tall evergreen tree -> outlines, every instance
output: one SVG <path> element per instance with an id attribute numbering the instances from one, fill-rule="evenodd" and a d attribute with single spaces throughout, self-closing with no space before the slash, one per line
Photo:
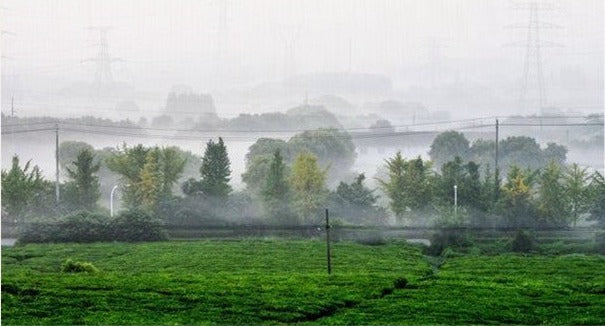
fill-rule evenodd
<path id="1" fill-rule="evenodd" d="M 80 151 L 77 155 L 76 160 L 72 162 L 73 167 L 66 166 L 67 175 L 70 180 L 65 187 L 66 193 L 65 198 L 69 203 L 71 207 L 78 209 L 94 210 L 97 206 L 97 202 L 100 197 L 100 186 L 97 174 L 100 168 L 100 163 L 94 163 L 95 157 L 91 150 L 86 148 Z"/>
<path id="2" fill-rule="evenodd" d="M 265 182 L 262 188 L 262 193 L 263 207 L 268 218 L 275 222 L 286 223 L 292 223 L 292 213 L 290 207 L 290 188 L 288 183 L 286 166 L 279 150 L 276 150 L 271 161 Z"/>
<path id="3" fill-rule="evenodd" d="M 390 199 L 390 207 L 397 218 L 403 218 L 407 208 L 405 197 L 406 199 L 405 188 L 405 159 L 402 157 L 401 152 L 397 152 L 393 158 L 385 160 L 386 166 L 388 170 L 388 180 L 378 180 L 383 190 Z"/>
<path id="4" fill-rule="evenodd" d="M 227 150 L 222 138 L 219 137 L 219 141 L 215 143 L 211 139 L 207 144 L 206 150 L 202 160 L 202 164 L 200 168 L 201 178 L 199 186 L 199 190 L 206 195 L 222 198 L 227 197 L 232 190 L 231 186 L 229 184 L 231 171 L 230 168 L 230 161 L 228 157 Z"/>

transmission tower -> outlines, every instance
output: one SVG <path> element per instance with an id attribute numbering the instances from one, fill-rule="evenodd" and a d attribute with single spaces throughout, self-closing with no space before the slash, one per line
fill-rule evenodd
<path id="1" fill-rule="evenodd" d="M 109 86 L 110 88 L 114 84 L 111 68 L 112 64 L 122 60 L 119 58 L 110 56 L 108 47 L 107 32 L 112 28 L 108 26 L 95 26 L 87 28 L 92 31 L 98 31 L 99 35 L 98 51 L 96 57 L 89 58 L 82 61 L 83 62 L 92 62 L 96 63 L 95 84 L 98 90 Z"/>
<path id="2" fill-rule="evenodd" d="M 543 48 L 552 47 L 561 47 L 562 45 L 556 43 L 542 40 L 541 31 L 545 29 L 562 28 L 554 24 L 541 21 L 540 13 L 546 10 L 554 10 L 552 5 L 532 0 L 522 5 L 518 5 L 514 8 L 528 11 L 529 15 L 528 23 L 522 24 L 508 25 L 509 28 L 521 29 L 526 30 L 526 38 L 525 42 L 518 42 L 507 44 L 513 46 L 525 48 L 525 55 L 519 100 L 519 107 L 524 110 L 532 109 L 529 104 L 537 101 L 527 97 L 530 92 L 533 88 L 537 96 L 538 113 L 542 113 L 547 103 L 546 85 L 544 80 L 542 50 Z"/>

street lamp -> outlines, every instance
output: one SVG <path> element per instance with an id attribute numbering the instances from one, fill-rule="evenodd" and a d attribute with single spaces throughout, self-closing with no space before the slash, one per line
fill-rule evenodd
<path id="1" fill-rule="evenodd" d="M 115 191 L 119 187 L 118 185 L 114 185 L 110 193 L 110 216 L 113 217 L 114 215 L 114 204 L 113 206 L 114 198 L 113 200 Z"/>
<path id="2" fill-rule="evenodd" d="M 454 185 L 454 210 L 456 216 L 457 214 L 457 185 Z"/>

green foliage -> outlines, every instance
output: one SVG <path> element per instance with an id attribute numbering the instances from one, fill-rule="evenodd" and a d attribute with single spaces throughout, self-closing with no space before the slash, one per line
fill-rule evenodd
<path id="1" fill-rule="evenodd" d="M 470 247 L 474 244 L 470 235 L 467 231 L 453 228 L 454 229 L 443 229 L 433 235 L 430 240 L 431 242 L 430 246 L 425 248 L 425 253 L 434 256 L 443 255 L 446 249 L 451 248 L 466 248 Z"/>
<path id="2" fill-rule="evenodd" d="M 456 157 L 468 158 L 470 152 L 469 143 L 464 134 L 456 131 L 447 131 L 439 134 L 432 142 L 429 153 L 431 159 L 437 167 L 441 167 L 445 163 L 452 160 Z"/>
<path id="3" fill-rule="evenodd" d="M 377 205 L 378 196 L 374 195 L 374 190 L 368 188 L 364 185 L 365 175 L 362 173 L 357 176 L 354 181 L 350 184 L 343 182 L 340 183 L 335 191 L 330 194 L 330 207 L 332 216 L 339 217 L 348 222 L 356 224 L 369 224 L 373 225 L 385 223 L 386 216 L 386 212 Z"/>
<path id="4" fill-rule="evenodd" d="M 77 210 L 93 210 L 97 208 L 97 203 L 101 195 L 99 189 L 100 186 L 97 174 L 100 168 L 100 164 L 95 162 L 94 152 L 86 147 L 77 154 L 76 160 L 72 162 L 73 167 L 70 166 L 66 167 L 67 175 L 70 180 L 65 185 L 65 190 L 63 197 L 69 206 Z"/>
<path id="5" fill-rule="evenodd" d="M 563 183 L 563 174 L 560 167 L 552 161 L 544 170 L 539 179 L 539 184 L 537 206 L 540 224 L 544 226 L 556 226 L 560 227 L 568 225 L 569 219 L 568 198 Z"/>
<path id="6" fill-rule="evenodd" d="M 52 219 L 38 219 L 22 224 L 19 229 L 18 238 L 19 243 L 75 242 L 82 243 L 105 241 L 123 241 L 127 242 L 138 241 L 153 241 L 165 239 L 161 222 L 143 211 L 124 211 L 114 219 L 105 215 L 83 211 L 74 213 L 66 216 Z"/>
<path id="7" fill-rule="evenodd" d="M 28 161 L 22 169 L 20 166 L 18 156 L 13 156 L 10 171 L 2 170 L 1 175 L 1 181 L 2 189 L 1 193 L 2 211 L 2 218 L 13 220 L 25 218 L 38 214 L 47 215 L 54 210 L 54 189 L 53 184 L 43 179 L 41 172 L 37 165 L 31 168 L 31 161 Z"/>
<path id="8" fill-rule="evenodd" d="M 535 247 L 534 243 L 535 241 L 533 236 L 528 232 L 524 230 L 518 230 L 515 235 L 511 243 L 511 251 L 519 253 L 528 253 L 532 251 Z"/>
<path id="9" fill-rule="evenodd" d="M 408 284 L 408 280 L 404 277 L 398 277 L 394 282 L 394 288 L 397 289 L 401 289 L 405 288 Z"/>
<path id="10" fill-rule="evenodd" d="M 595 172 L 593 175 L 591 183 L 590 182 L 591 201 L 590 210 L 589 208 L 590 215 L 589 219 L 597 222 L 597 224 L 601 226 L 605 226 L 605 178 L 599 172 Z"/>
<path id="11" fill-rule="evenodd" d="M 534 226 L 536 215 L 536 209 L 532 200 L 532 191 L 531 184 L 532 177 L 514 165 L 510 170 L 508 175 L 506 184 L 502 187 L 502 197 L 498 204 L 500 213 L 504 218 L 508 226 L 515 227 L 530 226 Z"/>
<path id="12" fill-rule="evenodd" d="M 295 222 L 290 206 L 290 188 L 288 181 L 287 169 L 279 150 L 276 150 L 271 161 L 264 184 L 262 188 L 262 197 L 265 213 L 270 220 L 274 222 L 289 224 Z"/>
<path id="13" fill-rule="evenodd" d="M 66 273 L 89 273 L 91 274 L 98 273 L 98 269 L 90 262 L 84 262 L 74 261 L 71 259 L 67 259 L 62 263 L 61 268 L 61 272 Z"/>
<path id="14" fill-rule="evenodd" d="M 290 178 L 290 186 L 293 191 L 294 204 L 296 208 L 300 221 L 304 223 L 312 223 L 318 221 L 319 217 L 313 215 L 318 215 L 318 210 L 324 203 L 327 198 L 328 191 L 325 187 L 325 183 L 327 171 L 320 168 L 315 155 L 308 153 L 301 153 L 296 158 L 292 166 Z"/>
<path id="15" fill-rule="evenodd" d="M 567 199 L 569 200 L 569 214 L 574 227 L 581 216 L 589 211 L 591 202 L 591 196 L 589 184 L 590 177 L 587 172 L 587 168 L 581 168 L 575 163 L 568 167 L 564 176 L 564 185 Z"/>
<path id="16" fill-rule="evenodd" d="M 2 317 L 5 324 L 42 324 L 63 325 L 86 324 L 138 324 L 291 324 L 298 323 L 360 325 L 510 324 L 554 324 L 567 325 L 586 324 L 601 325 L 605 323 L 603 300 L 603 257 L 596 255 L 577 255 L 551 256 L 530 255 L 460 256 L 447 258 L 432 278 L 422 278 L 431 268 L 417 248 L 395 243 L 379 246 L 366 246 L 345 242 L 334 243 L 333 275 L 325 274 L 325 243 L 321 241 L 244 240 L 240 241 L 193 241 L 127 244 L 120 243 L 33 245 L 2 248 Z M 75 261 L 91 261 L 103 273 L 65 275 L 59 269 L 67 254 Z M 404 289 L 397 289 L 393 281 L 404 276 L 409 281 Z M 391 295 L 380 297 L 384 288 L 391 288 Z"/>
<path id="17" fill-rule="evenodd" d="M 111 221 L 107 216 L 97 213 L 93 213 L 85 211 L 81 211 L 62 217 L 50 219 L 36 219 L 23 224 L 19 227 L 18 238 L 18 243 L 34 243 L 57 242 L 79 242 L 81 243 L 111 240 Z"/>
<path id="18" fill-rule="evenodd" d="M 272 155 L 259 155 L 253 157 L 246 165 L 246 171 L 242 175 L 242 180 L 246 185 L 246 190 L 252 194 L 257 195 L 261 194 L 264 185 L 268 177 L 272 160 Z"/>
<path id="19" fill-rule="evenodd" d="M 291 164 L 298 154 L 305 152 L 313 153 L 318 159 L 319 165 L 329 168 L 328 181 L 333 183 L 339 180 L 350 171 L 355 159 L 355 147 L 349 134 L 332 128 L 326 129 L 309 130 L 295 135 L 287 142 L 281 140 L 265 138 L 261 138 L 249 148 L 249 152 L 246 156 L 247 162 L 246 173 L 244 174 L 250 182 L 245 181 L 249 188 L 254 179 L 255 175 L 262 171 L 259 169 L 259 162 L 254 159 L 263 156 L 267 158 L 271 157 L 276 150 L 279 150 L 283 157 L 286 164 Z"/>
<path id="20" fill-rule="evenodd" d="M 202 194 L 211 197 L 226 198 L 232 190 L 229 184 L 231 171 L 230 168 L 230 161 L 228 157 L 227 150 L 221 137 L 216 144 L 212 139 L 207 143 L 200 170 L 201 177 L 200 181 L 190 180 L 183 186 L 183 192 L 188 195 Z"/>
<path id="21" fill-rule="evenodd" d="M 149 241 L 157 241 L 166 239 L 166 235 L 162 227 L 162 221 L 153 215 L 141 210 L 130 210 L 128 211 L 124 211 L 111 221 L 111 240 L 128 242 Z"/>
<path id="22" fill-rule="evenodd" d="M 596 251 L 601 254 L 605 255 L 605 232 L 601 232 L 596 234 L 595 235 L 595 243 Z"/>
<path id="23" fill-rule="evenodd" d="M 431 200 L 434 178 L 431 169 L 431 161 L 423 161 L 420 157 L 408 161 L 403 158 L 399 151 L 394 157 L 385 161 L 388 171 L 388 180 L 378 180 L 384 191 L 390 199 L 390 207 L 394 214 L 400 219 L 405 217 L 407 211 L 422 209 L 428 206 Z"/>
<path id="24" fill-rule="evenodd" d="M 174 147 L 161 148 L 157 147 L 145 148 L 142 144 L 131 148 L 124 145 L 119 151 L 107 158 L 107 165 L 111 170 L 119 174 L 121 178 L 125 205 L 127 209 L 144 209 L 151 213 L 157 213 L 158 208 L 162 201 L 166 201 L 172 199 L 172 189 L 182 173 L 186 163 L 179 150 Z"/>
<path id="25" fill-rule="evenodd" d="M 313 154 L 317 157 L 319 165 L 324 167 L 328 167 L 329 173 L 328 180 L 333 181 L 340 180 L 345 174 L 349 172 L 355 160 L 356 155 L 355 151 L 355 147 L 349 134 L 346 132 L 331 128 L 329 129 L 321 129 L 305 131 L 292 137 L 288 142 L 291 153 L 299 153 L 308 152 Z"/>

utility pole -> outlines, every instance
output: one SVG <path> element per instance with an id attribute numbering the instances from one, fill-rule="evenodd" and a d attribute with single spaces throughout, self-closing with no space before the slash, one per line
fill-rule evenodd
<path id="1" fill-rule="evenodd" d="M 495 169 L 496 177 L 497 179 L 497 175 L 499 160 L 499 150 L 498 146 L 499 140 L 499 121 L 500 120 L 496 119 L 495 130 Z"/>
<path id="2" fill-rule="evenodd" d="M 327 270 L 328 274 L 331 274 L 331 258 L 330 237 L 330 229 L 329 216 L 329 212 L 327 208 L 325 210 L 326 228 L 326 232 L 327 252 Z"/>
<path id="3" fill-rule="evenodd" d="M 56 204 L 58 207 L 60 198 L 59 177 L 59 123 L 55 124 L 55 141 L 56 149 L 55 153 L 56 161 L 56 182 L 55 186 Z"/>
<path id="4" fill-rule="evenodd" d="M 499 121 L 500 120 L 496 119 L 495 130 L 495 161 L 494 182 L 494 200 L 495 202 L 498 198 L 497 199 L 499 188 L 498 190 L 499 169 L 498 164 L 499 166 Z"/>

